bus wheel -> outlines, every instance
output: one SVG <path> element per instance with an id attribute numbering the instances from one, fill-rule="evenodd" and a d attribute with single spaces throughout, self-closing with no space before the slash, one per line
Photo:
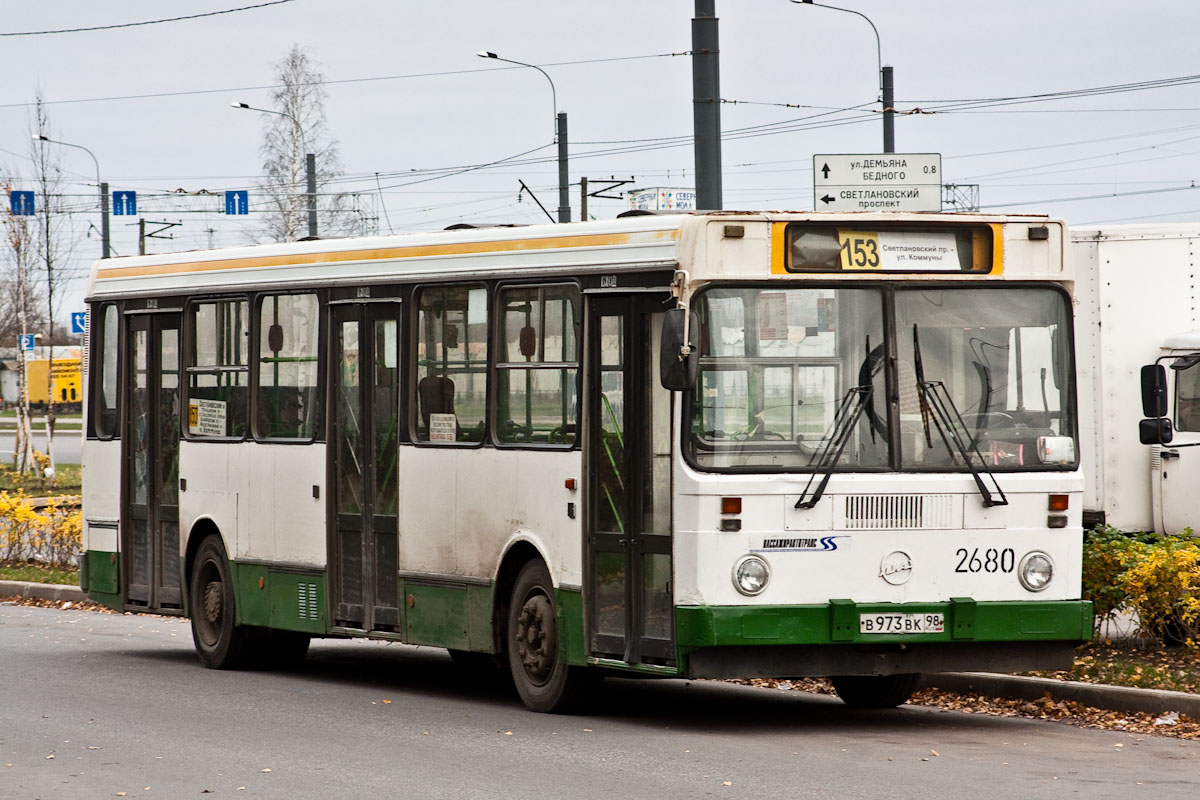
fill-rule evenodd
<path id="1" fill-rule="evenodd" d="M 834 676 L 830 679 L 837 694 L 847 705 L 857 708 L 891 708 L 907 702 L 917 687 L 921 676 L 916 673 L 882 676 Z"/>
<path id="2" fill-rule="evenodd" d="M 535 560 L 523 565 L 513 588 L 507 623 L 507 645 L 509 665 L 517 691 L 525 705 L 536 712 L 564 713 L 579 710 L 597 685 L 597 678 L 587 668 L 568 665 L 559 660 L 557 620 L 553 586 L 547 569 L 543 563 Z"/>
<path id="3" fill-rule="evenodd" d="M 196 554 L 190 589 L 192 634 L 196 650 L 201 662 L 207 667 L 215 669 L 235 669 L 241 667 L 249 655 L 248 631 L 235 624 L 235 602 L 228 561 L 221 540 L 216 535 L 205 538 Z"/>

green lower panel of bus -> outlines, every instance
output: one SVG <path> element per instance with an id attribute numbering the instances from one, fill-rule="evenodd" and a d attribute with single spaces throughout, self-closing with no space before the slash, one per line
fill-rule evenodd
<path id="1" fill-rule="evenodd" d="M 92 601 L 117 610 L 122 609 L 123 601 L 120 584 L 121 564 L 119 553 L 103 551 L 87 550 L 80 560 L 81 573 L 80 578 L 81 587 Z"/>
<path id="2" fill-rule="evenodd" d="M 700 607 L 682 606 L 675 608 L 677 644 L 681 652 L 706 647 L 796 644 L 808 645 L 958 642 L 1089 641 L 1092 630 L 1092 605 L 1089 601 L 997 602 L 977 602 L 969 598 L 955 598 L 946 602 L 910 604 L 857 604 L 850 600 L 833 600 L 827 604 L 795 606 L 729 607 Z M 941 631 L 914 633 L 864 633 L 867 626 L 886 630 L 909 619 L 940 615 L 943 623 Z M 875 617 L 875 624 L 863 622 L 864 617 Z"/>
<path id="3" fill-rule="evenodd" d="M 230 566 L 234 582 L 237 623 L 316 634 L 326 633 L 327 628 L 326 581 L 324 571 L 318 570 L 290 569 L 258 564 L 232 562 Z"/>

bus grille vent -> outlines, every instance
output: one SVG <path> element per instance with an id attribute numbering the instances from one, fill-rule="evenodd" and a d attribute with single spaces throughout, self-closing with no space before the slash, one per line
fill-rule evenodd
<path id="1" fill-rule="evenodd" d="M 317 588 L 315 583 L 306 583 L 302 582 L 298 584 L 298 618 L 302 620 L 319 620 L 319 611 L 317 601 Z"/>
<path id="2" fill-rule="evenodd" d="M 954 495 L 850 495 L 845 497 L 845 529 L 945 529 L 953 526 Z"/>

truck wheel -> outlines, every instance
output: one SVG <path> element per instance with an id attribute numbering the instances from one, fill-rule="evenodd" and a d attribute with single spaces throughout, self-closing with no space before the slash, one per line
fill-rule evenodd
<path id="1" fill-rule="evenodd" d="M 917 687 L 921 676 L 916 673 L 882 676 L 834 676 L 830 678 L 837 695 L 848 705 L 855 708 L 889 708 L 898 706 L 908 701 Z"/>
<path id="2" fill-rule="evenodd" d="M 558 658 L 558 632 L 554 591 L 548 570 L 540 560 L 527 562 L 519 573 L 513 588 L 508 615 L 506 638 L 510 671 L 519 695 L 526 706 L 535 711 L 553 713 L 567 713 L 580 709 L 598 687 L 597 674 L 585 667 L 569 666 Z"/>
<path id="3" fill-rule="evenodd" d="M 235 600 L 227 556 L 219 536 L 211 535 L 202 542 L 196 556 L 190 588 L 191 626 L 195 647 L 200 660 L 205 666 L 214 669 L 236 669 L 242 667 L 251 655 L 250 633 L 243 627 L 235 624 Z"/>

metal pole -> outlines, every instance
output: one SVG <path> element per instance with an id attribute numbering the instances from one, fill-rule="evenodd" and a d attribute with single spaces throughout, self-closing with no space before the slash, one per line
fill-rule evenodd
<path id="1" fill-rule="evenodd" d="M 109 184 L 106 182 L 99 182 L 99 186 L 102 220 L 101 232 L 102 242 L 102 258 L 107 258 L 111 256 L 110 235 L 110 205 Z"/>
<path id="2" fill-rule="evenodd" d="M 559 197 L 558 222 L 563 223 L 571 221 L 571 211 L 569 197 L 567 116 L 566 112 L 558 112 L 557 117 L 557 135 L 559 183 L 558 192 Z"/>
<path id="3" fill-rule="evenodd" d="M 882 67 L 883 140 L 883 153 L 895 153 L 894 128 L 894 100 L 893 67 L 889 65 Z"/>
<path id="4" fill-rule="evenodd" d="M 317 210 L 316 200 L 317 196 L 316 169 L 315 154 L 307 152 L 306 157 L 307 189 L 308 231 L 308 238 L 318 238 Z"/>
<path id="5" fill-rule="evenodd" d="M 715 13 L 715 0 L 695 0 L 695 16 L 692 21 L 692 49 L 694 124 L 694 147 L 697 209 L 718 210 L 723 208 L 720 115 L 718 21 Z"/>
<path id="6" fill-rule="evenodd" d="M 587 202 L 588 192 L 587 188 L 588 184 L 588 180 L 586 176 L 581 177 L 581 221 L 588 222 L 588 217 Z"/>

